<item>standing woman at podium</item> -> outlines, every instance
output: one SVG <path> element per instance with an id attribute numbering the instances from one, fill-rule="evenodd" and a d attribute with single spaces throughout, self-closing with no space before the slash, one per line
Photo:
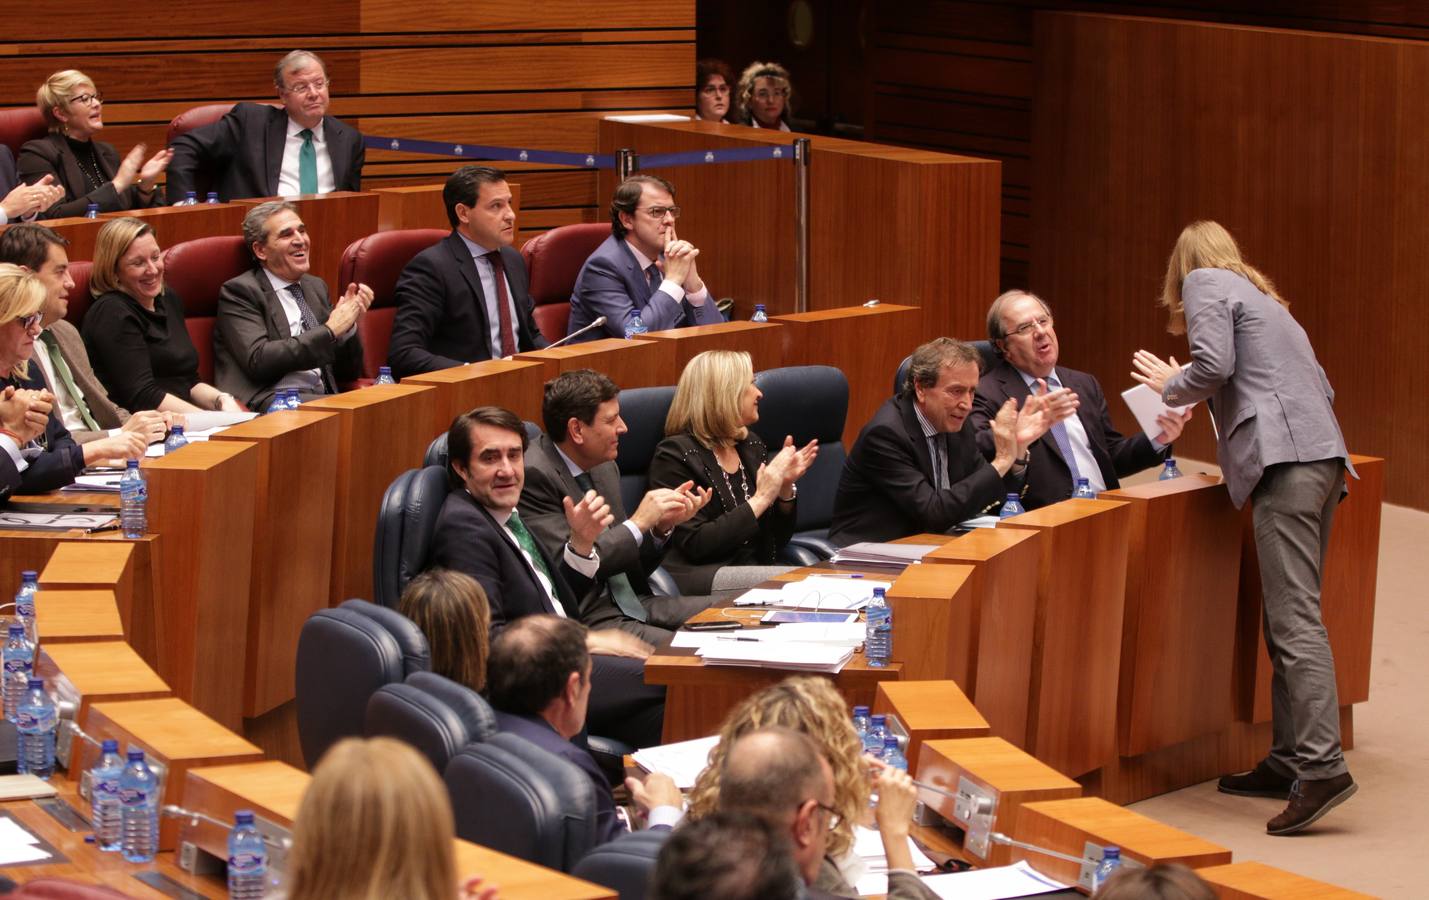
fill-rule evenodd
<path id="1" fill-rule="evenodd" d="M 1192 362 L 1185 369 L 1141 349 L 1133 356 L 1134 378 L 1158 391 L 1168 405 L 1179 406 L 1209 400 L 1218 436 L 1218 459 L 1233 503 L 1239 508 L 1250 498 L 1264 603 L 1264 633 L 1272 668 L 1273 739 L 1269 756 L 1248 773 L 1221 777 L 1218 788 L 1224 793 L 1289 799 L 1286 809 L 1266 824 L 1270 835 L 1287 835 L 1303 830 L 1356 791 L 1342 753 L 1334 662 L 1321 615 L 1321 572 L 1335 508 L 1345 493 L 1345 472 L 1354 473 L 1332 406 L 1334 394 L 1305 334 L 1268 278 L 1243 261 L 1233 237 L 1216 222 L 1200 221 L 1185 227 L 1171 253 L 1160 303 L 1169 310 L 1169 332 L 1187 334 Z"/>

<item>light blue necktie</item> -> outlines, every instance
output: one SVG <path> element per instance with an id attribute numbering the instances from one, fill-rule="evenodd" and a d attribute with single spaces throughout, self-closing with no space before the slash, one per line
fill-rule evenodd
<path id="1" fill-rule="evenodd" d="M 1058 421 L 1050 429 L 1057 446 L 1063 457 L 1070 471 L 1073 486 L 1075 487 L 1080 474 L 1065 425 L 1063 421 Z M 1061 385 L 1054 374 L 1049 374 L 1045 379 L 1048 391 L 1060 389 Z"/>

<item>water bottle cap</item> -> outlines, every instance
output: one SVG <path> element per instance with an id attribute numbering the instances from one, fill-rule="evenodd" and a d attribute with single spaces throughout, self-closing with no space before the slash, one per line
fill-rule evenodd
<path id="1" fill-rule="evenodd" d="M 865 717 L 869 715 L 869 707 L 865 705 L 855 705 L 853 708 L 853 716 L 863 716 Z"/>
<path id="2" fill-rule="evenodd" d="M 875 587 L 873 590 L 873 596 L 878 597 L 886 597 L 886 589 L 879 587 Z"/>
<path id="3" fill-rule="evenodd" d="M 1114 846 L 1105 846 L 1103 854 L 1103 859 L 1119 859 L 1120 855 L 1120 851 L 1118 847 Z"/>
<path id="4" fill-rule="evenodd" d="M 1019 493 L 1008 493 L 1005 498 L 1009 501 L 1015 501 L 1019 499 Z"/>
<path id="5" fill-rule="evenodd" d="M 118 753 L 118 742 L 114 739 L 106 739 L 102 741 L 101 750 L 102 753 Z"/>
<path id="6" fill-rule="evenodd" d="M 235 824 L 240 825 L 250 825 L 254 824 L 254 812 L 250 810 L 240 810 L 235 812 Z"/>
<path id="7" fill-rule="evenodd" d="M 379 366 L 379 374 L 384 375 L 391 375 L 391 368 L 387 366 Z"/>
<path id="8" fill-rule="evenodd" d="M 766 308 L 765 304 L 758 303 L 754 305 L 756 310 L 765 310 Z"/>
<path id="9" fill-rule="evenodd" d="M 886 714 L 875 714 L 870 717 L 873 724 L 882 725 L 886 723 Z"/>
<path id="10" fill-rule="evenodd" d="M 1176 462 L 1173 457 L 1167 457 L 1164 462 L 1164 465 L 1168 467 L 1175 466 Z"/>
<path id="11" fill-rule="evenodd" d="M 131 469 L 139 469 L 139 460 L 131 458 L 126 461 L 126 468 Z"/>
<path id="12" fill-rule="evenodd" d="M 36 570 L 22 570 L 22 582 L 33 582 L 37 581 L 38 574 Z"/>
<path id="13" fill-rule="evenodd" d="M 145 752 L 141 749 L 132 749 L 132 748 L 127 751 L 127 758 L 129 762 L 142 762 L 145 758 Z"/>
<path id="14" fill-rule="evenodd" d="M 196 198 L 196 192 L 194 191 L 186 191 L 186 198 Z"/>
<path id="15" fill-rule="evenodd" d="M 21 623 L 12 622 L 8 626 L 8 633 L 11 638 L 18 637 L 24 637 L 25 633 L 25 626 Z"/>
<path id="16" fill-rule="evenodd" d="M 890 749 L 896 749 L 898 746 L 898 740 L 896 736 L 892 735 L 885 735 L 884 740 L 884 747 Z"/>
<path id="17" fill-rule="evenodd" d="M 27 687 L 29 691 L 44 690 L 44 682 L 42 678 L 33 678 L 27 679 Z"/>
<path id="18" fill-rule="evenodd" d="M 184 435 L 184 425 L 175 424 L 171 426 L 171 432 L 176 435 Z"/>
<path id="19" fill-rule="evenodd" d="M 214 191 L 207 192 L 207 197 L 215 199 L 218 198 L 218 192 Z"/>
<path id="20" fill-rule="evenodd" d="M 1077 480 L 1077 486 L 1085 486 L 1089 485 L 1089 479 L 1085 477 L 1079 477 Z"/>

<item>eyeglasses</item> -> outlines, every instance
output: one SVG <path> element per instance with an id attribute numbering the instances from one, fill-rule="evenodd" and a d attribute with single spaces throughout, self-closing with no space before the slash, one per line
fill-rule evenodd
<path id="1" fill-rule="evenodd" d="M 287 93 L 302 95 L 314 94 L 318 94 L 322 92 L 331 84 L 331 80 L 326 78 L 322 78 L 307 82 L 301 82 L 287 86 L 283 89 Z"/>
<path id="2" fill-rule="evenodd" d="M 661 206 L 641 207 L 648 215 L 657 220 L 663 220 L 667 214 L 678 221 L 682 211 L 680 207 L 676 206 L 665 207 Z"/>
<path id="3" fill-rule="evenodd" d="M 87 106 L 103 104 L 103 99 L 102 94 L 96 91 L 92 93 L 87 93 L 75 96 L 69 99 L 73 103 Z"/>
<path id="4" fill-rule="evenodd" d="M 708 96 L 724 95 L 730 93 L 730 88 L 728 84 L 708 84 L 701 89 L 701 94 Z"/>
<path id="5" fill-rule="evenodd" d="M 37 312 L 27 316 L 17 316 L 13 321 L 21 325 L 22 329 L 28 332 L 40 324 L 42 316 L 41 312 Z"/>
<path id="6" fill-rule="evenodd" d="M 831 831 L 836 830 L 842 821 L 842 816 L 832 807 L 820 801 L 816 801 L 818 808 L 824 811 L 828 814 L 828 821 L 827 828 Z"/>
<path id="7" fill-rule="evenodd" d="M 779 88 L 775 89 L 761 89 L 754 92 L 753 96 L 757 99 L 763 101 L 767 101 L 775 99 L 783 99 L 788 97 L 790 93 L 789 88 Z"/>
<path id="8" fill-rule="evenodd" d="M 1025 337 L 1031 335 L 1034 331 L 1039 330 L 1050 331 L 1053 327 L 1053 319 L 1049 316 L 1043 315 L 1012 329 L 1008 333 L 1009 337 L 1014 335 Z"/>

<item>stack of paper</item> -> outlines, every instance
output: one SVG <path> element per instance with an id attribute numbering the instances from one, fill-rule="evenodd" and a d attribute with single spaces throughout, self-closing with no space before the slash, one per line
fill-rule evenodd
<path id="1" fill-rule="evenodd" d="M 1024 860 L 1010 866 L 979 869 L 958 873 L 929 876 L 922 878 L 923 884 L 940 897 L 959 900 L 999 900 L 1064 890 L 1073 887 L 1053 880 L 1035 870 Z"/>
<path id="2" fill-rule="evenodd" d="M 698 776 L 708 765 L 709 756 L 719 741 L 718 735 L 638 750 L 633 755 L 634 762 L 647 772 L 657 772 L 670 776 L 681 790 L 692 790 Z"/>
<path id="3" fill-rule="evenodd" d="M 863 608 L 871 598 L 875 588 L 890 589 L 891 582 L 852 576 L 815 575 L 796 582 L 789 582 L 779 589 L 752 589 L 734 600 L 737 606 L 757 605 L 784 608 L 818 609 L 833 611 L 851 611 Z"/>
<path id="4" fill-rule="evenodd" d="M 891 566 L 904 566 L 917 563 L 929 552 L 936 549 L 936 545 L 860 542 L 838 550 L 832 558 L 831 562 L 868 565 Z"/>
<path id="5" fill-rule="evenodd" d="M 77 475 L 73 484 L 63 486 L 61 490 L 67 492 L 119 493 L 120 483 L 123 473 L 119 471 L 103 471 L 99 472 Z"/>
<path id="6" fill-rule="evenodd" d="M 38 846 L 39 839 L 19 825 L 16 820 L 7 816 L 0 818 L 0 865 L 5 865 L 49 859 L 51 854 Z"/>
<path id="7" fill-rule="evenodd" d="M 741 639 L 712 642 L 695 651 L 708 664 L 753 667 L 775 667 L 789 670 L 833 674 L 839 673 L 853 655 L 853 649 L 844 646 L 794 642 L 775 642 Z"/>
<path id="8" fill-rule="evenodd" d="M 862 896 L 887 894 L 888 867 L 881 834 L 875 829 L 858 826 L 855 829 L 853 853 L 859 863 L 855 867 L 841 866 L 845 878 L 855 885 L 858 893 Z M 912 840 L 907 839 L 915 871 L 925 871 L 935 868 L 936 864 L 922 852 Z"/>

